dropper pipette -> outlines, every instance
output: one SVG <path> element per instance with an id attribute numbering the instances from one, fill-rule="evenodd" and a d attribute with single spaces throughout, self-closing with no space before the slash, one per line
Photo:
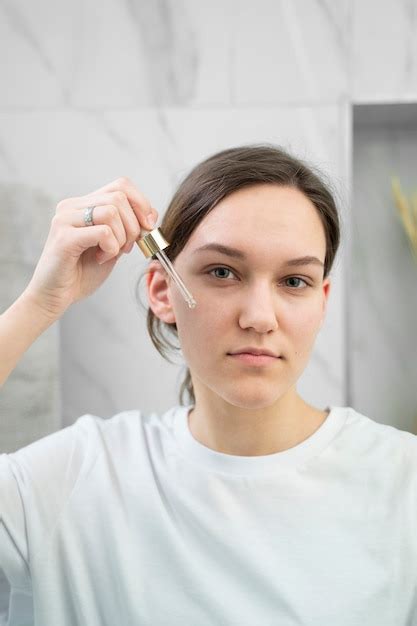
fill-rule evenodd
<path id="1" fill-rule="evenodd" d="M 170 245 L 166 240 L 158 228 L 148 231 L 142 228 L 140 237 L 136 242 L 146 258 L 152 257 L 156 257 L 167 272 L 173 279 L 190 308 L 195 308 L 196 304 L 197 304 L 194 298 L 185 285 L 181 278 L 176 271 L 170 260 L 163 250 Z"/>

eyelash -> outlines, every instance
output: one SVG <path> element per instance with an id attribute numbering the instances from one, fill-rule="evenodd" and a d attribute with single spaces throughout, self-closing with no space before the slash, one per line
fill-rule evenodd
<path id="1" fill-rule="evenodd" d="M 231 269 L 225 266 L 217 266 L 208 271 L 209 276 L 210 274 L 216 270 L 220 269 L 224 269 L 230 272 L 235 273 Z M 304 288 L 311 286 L 306 280 L 298 276 L 291 276 L 284 279 L 288 280 L 292 278 L 295 278 L 304 282 L 306 285 Z M 292 289 L 297 290 L 301 290 L 301 289 L 293 287 L 289 287 Z M 213 276 L 214 278 L 218 278 L 219 277 Z M 225 280 L 222 278 L 218 279 L 221 280 Z"/>

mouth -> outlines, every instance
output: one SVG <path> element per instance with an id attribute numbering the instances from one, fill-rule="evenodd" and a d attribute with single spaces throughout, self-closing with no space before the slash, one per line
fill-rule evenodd
<path id="1" fill-rule="evenodd" d="M 257 355 L 250 353 L 244 353 L 232 354 L 228 353 L 228 356 L 242 364 L 258 366 L 263 366 L 272 365 L 282 360 L 282 357 L 279 357 L 262 354 L 261 355 Z"/>

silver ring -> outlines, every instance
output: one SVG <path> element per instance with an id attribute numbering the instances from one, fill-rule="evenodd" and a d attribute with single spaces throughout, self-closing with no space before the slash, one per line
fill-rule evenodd
<path id="1" fill-rule="evenodd" d="M 95 207 L 96 206 L 90 206 L 84 209 L 84 222 L 85 226 L 90 226 L 94 225 L 93 218 L 93 211 Z"/>

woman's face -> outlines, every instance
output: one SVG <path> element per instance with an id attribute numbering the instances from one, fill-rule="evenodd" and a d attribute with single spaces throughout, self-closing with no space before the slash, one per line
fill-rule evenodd
<path id="1" fill-rule="evenodd" d="M 174 266 L 198 304 L 195 309 L 190 309 L 176 286 L 156 261 L 148 279 L 150 303 L 155 314 L 168 323 L 176 322 L 182 352 L 191 373 L 195 392 L 204 387 L 206 392 L 213 392 L 236 407 L 259 408 L 272 404 L 292 389 L 305 368 L 323 319 L 330 286 L 329 280 L 323 281 L 323 266 L 326 250 L 325 233 L 317 211 L 309 199 L 296 189 L 270 184 L 262 184 L 239 190 L 225 198 L 204 218 L 174 262 Z M 246 346 L 269 349 L 281 357 L 265 367 L 250 367 L 228 354 Z M 199 250 L 210 244 L 220 244 L 240 251 L 242 259 L 214 250 Z M 322 263 L 289 265 L 290 260 L 308 255 L 315 257 Z"/>

